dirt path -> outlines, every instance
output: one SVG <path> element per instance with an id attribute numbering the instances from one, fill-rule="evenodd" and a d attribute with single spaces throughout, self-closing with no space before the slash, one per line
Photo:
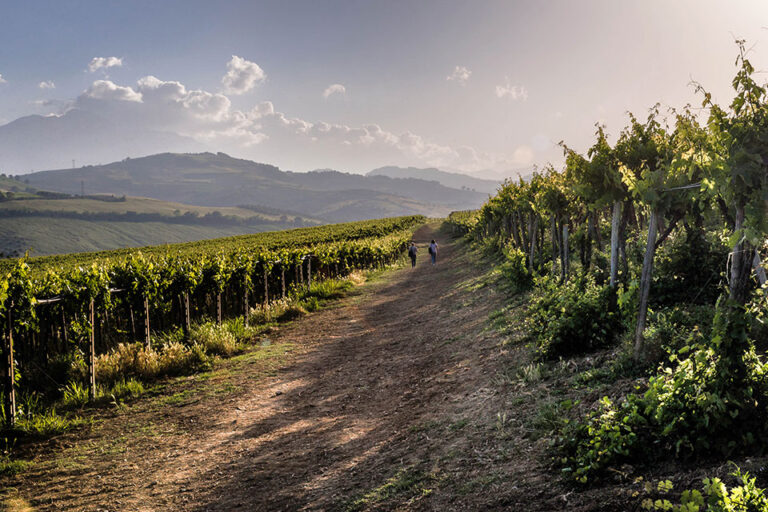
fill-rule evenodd
<path id="1" fill-rule="evenodd" d="M 539 445 L 522 440 L 523 421 L 508 415 L 510 400 L 523 400 L 498 393 L 498 376 L 515 352 L 503 347 L 504 334 L 489 327 L 489 314 L 500 307 L 503 299 L 488 283 L 488 269 L 442 234 L 438 266 L 430 266 L 425 243 L 439 235 L 427 226 L 415 235 L 421 246 L 417 269 L 403 268 L 363 286 L 331 308 L 310 315 L 270 335 L 270 346 L 223 363 L 222 368 L 207 378 L 180 379 L 166 396 L 140 400 L 126 410 L 105 411 L 89 433 L 69 434 L 37 448 L 30 471 L 2 482 L 38 510 L 225 510 L 502 509 L 517 503 L 538 503 L 536 510 L 557 510 L 561 490 L 549 480 L 538 461 Z"/>

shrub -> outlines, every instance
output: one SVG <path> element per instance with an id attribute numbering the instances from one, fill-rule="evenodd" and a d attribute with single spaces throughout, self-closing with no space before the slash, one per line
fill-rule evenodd
<path id="1" fill-rule="evenodd" d="M 294 299 L 282 299 L 273 302 L 266 306 L 258 305 L 252 308 L 249 313 L 249 325 L 261 325 L 276 322 L 280 322 L 294 319 L 306 313 L 306 310 Z M 317 297 L 311 299 L 317 303 Z"/>
<path id="2" fill-rule="evenodd" d="M 510 247 L 504 250 L 504 261 L 500 266 L 500 270 L 502 274 L 511 287 L 513 293 L 519 293 L 530 289 L 533 284 L 533 277 L 526 264 L 527 259 L 525 254 L 519 249 Z"/>
<path id="3" fill-rule="evenodd" d="M 714 310 L 711 306 L 679 305 L 671 308 L 664 308 L 649 315 L 648 325 L 644 331 L 645 353 L 645 362 L 652 365 L 667 359 L 684 347 L 698 345 L 711 335 L 711 326 Z"/>
<path id="4" fill-rule="evenodd" d="M 202 346 L 206 353 L 215 355 L 228 356 L 234 353 L 237 348 L 237 341 L 234 335 L 224 327 L 211 322 L 208 322 L 191 327 L 190 338 L 193 344 Z"/>
<path id="5" fill-rule="evenodd" d="M 618 460 L 627 459 L 636 453 L 638 437 L 635 430 L 637 425 L 641 425 L 645 422 L 635 404 L 625 400 L 618 409 L 606 396 L 600 400 L 600 409 L 589 413 L 583 421 L 566 421 L 557 440 L 559 451 L 559 458 L 563 474 L 576 481 L 583 484 Z"/>
<path id="6" fill-rule="evenodd" d="M 210 367 L 210 359 L 207 355 L 203 346 L 196 344 L 188 346 L 178 342 L 170 342 L 157 349 L 146 347 L 140 342 L 126 344 L 119 344 L 114 350 L 96 357 L 96 377 L 99 382 L 108 383 L 114 383 L 126 378 L 134 377 L 144 380 L 153 380 L 163 376 L 187 374 L 204 370 Z"/>
<path id="7" fill-rule="evenodd" d="M 145 392 L 145 388 L 141 382 L 132 378 L 125 380 L 121 380 L 115 383 L 109 391 L 109 395 L 114 398 L 135 398 L 141 395 Z"/>
<path id="8" fill-rule="evenodd" d="M 767 434 L 768 406 L 768 385 L 765 381 L 766 368 L 752 347 L 733 355 L 726 347 L 729 323 L 724 321 L 728 310 L 718 310 L 714 322 L 713 334 L 706 343 L 681 347 L 678 354 L 670 355 L 670 365 L 660 367 L 657 375 L 649 379 L 647 390 L 642 394 L 631 394 L 617 407 L 603 398 L 601 410 L 587 415 L 582 421 L 569 422 L 558 441 L 561 451 L 561 462 L 577 481 L 583 482 L 605 470 L 611 464 L 633 458 L 647 461 L 653 457 L 673 453 L 677 456 L 708 455 L 728 455 L 754 446 Z M 632 452 L 634 446 L 643 446 L 643 451 Z"/>
<path id="9" fill-rule="evenodd" d="M 562 285 L 553 278 L 541 278 L 536 280 L 537 291 L 530 304 L 526 324 L 530 340 L 534 343 L 538 356 L 545 358 L 554 358 L 587 352 L 614 342 L 622 329 L 614 290 L 606 286 L 598 286 L 590 275 L 581 275 Z"/>
<path id="10" fill-rule="evenodd" d="M 674 504 L 669 498 L 669 494 L 674 488 L 672 482 L 668 481 L 659 482 L 657 488 L 657 499 L 644 498 L 641 504 L 642 510 L 657 511 L 688 512 L 760 512 L 768 510 L 768 500 L 764 489 L 757 487 L 756 478 L 750 476 L 748 472 L 743 472 L 738 468 L 731 474 L 742 483 L 729 489 L 719 478 L 706 478 L 702 480 L 703 486 L 702 491 L 695 490 L 684 490 L 680 496 L 678 504 Z M 647 486 L 646 491 L 651 491 L 653 486 Z"/>
<path id="11" fill-rule="evenodd" d="M 330 279 L 322 281 L 314 281 L 309 288 L 300 294 L 300 299 L 306 299 L 315 297 L 319 300 L 329 300 L 342 297 L 354 284 L 348 280 L 340 280 Z"/>
<path id="12" fill-rule="evenodd" d="M 62 396 L 61 403 L 66 407 L 81 407 L 88 403 L 89 399 L 89 391 L 87 386 L 83 385 L 78 382 L 72 381 L 67 384 L 62 390 Z"/>
<path id="13" fill-rule="evenodd" d="M 673 236 L 660 247 L 654 259 L 655 270 L 650 295 L 652 305 L 666 305 L 670 306 L 681 303 L 714 304 L 721 291 L 721 283 L 725 281 L 724 276 L 725 266 L 721 263 L 727 260 L 730 249 L 725 241 L 717 233 L 707 234 L 700 230 L 691 229 L 684 235 Z"/>

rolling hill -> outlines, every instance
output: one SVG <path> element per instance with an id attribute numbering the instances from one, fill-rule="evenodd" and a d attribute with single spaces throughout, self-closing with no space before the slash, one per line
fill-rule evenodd
<path id="1" fill-rule="evenodd" d="M 319 217 L 336 222 L 375 218 L 385 216 L 416 214 L 442 216 L 453 210 L 479 207 L 487 198 L 487 193 L 451 188 L 432 181 L 409 178 L 393 178 L 386 176 L 367 176 L 327 170 L 302 173 L 283 171 L 274 166 L 231 157 L 222 153 L 179 154 L 164 153 L 150 156 L 125 160 L 105 165 L 37 172 L 23 176 L 30 185 L 39 189 L 79 194 L 83 185 L 87 194 L 108 194 L 147 197 L 201 206 L 233 206 L 248 204 L 295 211 L 310 217 Z"/>

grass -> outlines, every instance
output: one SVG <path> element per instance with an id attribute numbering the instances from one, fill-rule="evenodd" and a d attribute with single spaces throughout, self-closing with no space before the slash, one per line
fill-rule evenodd
<path id="1" fill-rule="evenodd" d="M 185 242 L 229 236 L 252 234 L 256 228 L 248 226 L 228 226 L 224 227 L 200 226 L 154 222 L 86 221 L 87 220 L 32 217 L 30 218 L 0 218 L 0 239 L 7 241 L 0 250 L 10 254 L 22 254 L 29 249 L 30 256 L 40 256 L 78 252 L 88 252 Z M 263 225 L 265 231 L 275 227 Z"/>
<path id="2" fill-rule="evenodd" d="M 540 403 L 535 416 L 527 422 L 528 431 L 526 437 L 534 441 L 546 437 L 559 430 L 566 418 L 566 413 L 575 404 L 570 400 L 564 400 L 560 401 L 554 400 L 547 400 Z"/>
<path id="3" fill-rule="evenodd" d="M 30 462 L 18 459 L 13 459 L 8 456 L 2 456 L 0 459 L 0 475 L 5 476 L 11 476 L 22 473 L 28 469 L 34 464 Z"/>
<path id="4" fill-rule="evenodd" d="M 47 438 L 90 423 L 89 419 L 78 416 L 67 416 L 59 414 L 53 407 L 44 411 L 20 417 L 14 426 L 11 430 L 12 433 L 26 437 L 41 438 Z"/>
<path id="5" fill-rule="evenodd" d="M 402 468 L 396 472 L 396 474 L 390 478 L 383 484 L 369 491 L 348 504 L 344 509 L 348 512 L 355 512 L 381 503 L 395 497 L 411 496 L 412 498 L 416 498 L 430 494 L 433 490 L 427 486 L 436 482 L 436 476 L 432 474 L 426 474 L 419 470 L 412 468 Z"/>
<path id="6" fill-rule="evenodd" d="M 96 366 L 99 385 L 96 391 L 96 400 L 91 402 L 84 376 L 62 387 L 62 398 L 52 407 L 44 408 L 36 395 L 19 397 L 21 415 L 13 429 L 6 430 L 14 441 L 19 437 L 40 439 L 56 435 L 86 424 L 94 424 L 93 419 L 78 416 L 72 413 L 91 404 L 103 406 L 109 404 L 124 412 L 128 407 L 121 400 L 137 398 L 147 393 L 146 382 L 169 376 L 194 374 L 194 376 L 170 379 L 152 389 L 157 394 L 137 407 L 150 409 L 186 405 L 205 397 L 217 397 L 241 392 L 243 388 L 230 381 L 234 376 L 246 374 L 249 380 L 274 375 L 294 348 L 294 344 L 288 342 L 274 343 L 263 336 L 281 320 L 294 319 L 296 310 L 305 315 L 305 304 L 311 300 L 314 309 L 324 308 L 327 303 L 344 295 L 357 283 L 363 283 L 367 277 L 361 273 L 355 273 L 350 279 L 317 282 L 295 299 L 277 302 L 253 312 L 251 318 L 265 323 L 246 327 L 242 318 L 227 320 L 220 325 L 208 322 L 193 326 L 189 341 L 185 340 L 180 329 L 157 335 L 149 348 L 140 343 L 122 345 L 112 352 L 99 356 Z M 84 448 L 85 452 L 62 453 L 56 462 L 62 469 L 76 471 L 84 469 L 83 459 L 87 454 L 116 455 L 126 452 L 126 436 L 118 436 Z M 23 473 L 29 466 L 27 462 L 7 456 L 0 459 L 0 475 Z M 154 425 L 136 425 L 129 428 L 133 435 L 146 437 L 160 435 Z M 227 357 L 227 365 L 217 368 L 212 366 L 212 356 Z M 179 385 L 185 388 L 163 396 L 162 389 L 167 385 Z"/>

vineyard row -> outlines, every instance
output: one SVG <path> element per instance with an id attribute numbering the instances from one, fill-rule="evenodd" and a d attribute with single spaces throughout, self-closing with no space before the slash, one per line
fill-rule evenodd
<path id="1" fill-rule="evenodd" d="M 376 267 L 395 261 L 406 249 L 414 227 L 424 220 L 421 216 L 378 221 L 341 225 L 351 233 L 351 239 L 343 240 L 338 225 L 326 227 L 328 239 L 322 240 L 322 228 L 313 228 L 310 238 L 305 231 L 298 239 L 310 239 L 313 243 L 268 249 L 256 247 L 245 237 L 220 240 L 218 253 L 213 251 L 217 241 L 192 246 L 202 250 L 169 246 L 162 251 L 119 253 L 116 259 L 84 257 L 90 264 L 56 270 L 50 265 L 33 270 L 26 259 L 16 260 L 12 268 L 0 275 L 0 309 L 4 338 L 4 410 L 7 423 L 14 423 L 16 415 L 16 393 L 20 389 L 28 393 L 58 392 L 62 384 L 56 376 L 75 359 L 83 358 L 87 365 L 87 383 L 91 397 L 96 395 L 96 361 L 99 354 L 107 353 L 124 343 L 142 339 L 146 346 L 153 344 L 152 333 L 182 328 L 187 340 L 193 320 L 242 317 L 247 326 L 250 308 L 256 304 L 267 306 L 276 298 L 285 298 L 293 292 L 309 287 L 314 280 L 348 275 L 352 270 Z"/>

